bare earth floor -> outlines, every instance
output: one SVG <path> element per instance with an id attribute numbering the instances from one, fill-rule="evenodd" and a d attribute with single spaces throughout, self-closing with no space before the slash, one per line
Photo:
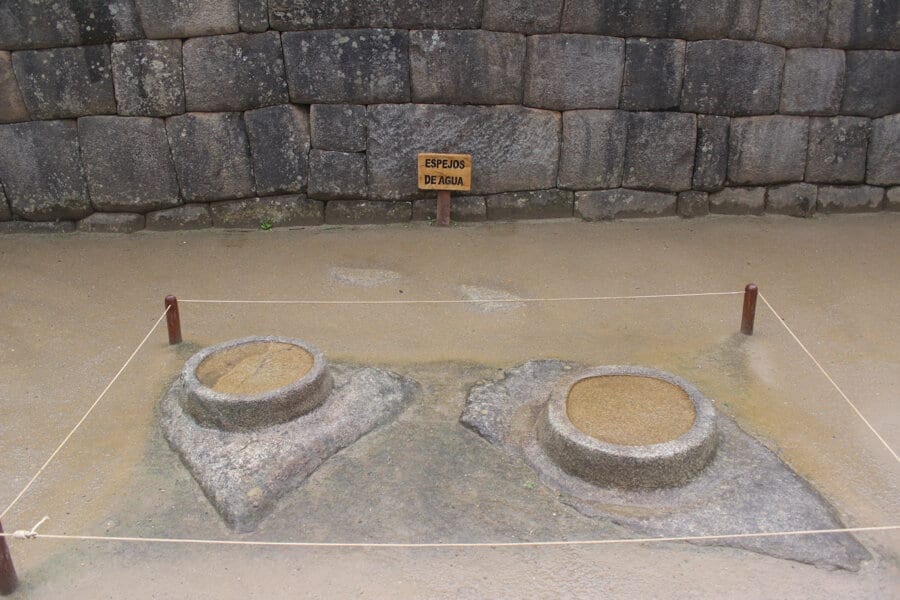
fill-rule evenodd
<path id="1" fill-rule="evenodd" d="M 740 295 L 637 300 L 516 302 L 502 300 L 736 291 L 752 280 L 894 451 L 900 450 L 900 274 L 900 213 L 808 219 L 722 217 L 593 223 L 570 221 L 468 225 L 439 230 L 420 223 L 386 227 L 324 227 L 292 230 L 0 237 L 0 512 L 6 508 L 96 399 L 162 312 L 162 299 L 169 292 L 180 297 L 185 344 L 168 347 L 164 328 L 158 328 L 85 422 L 3 520 L 5 530 L 25 529 L 49 515 L 39 532 L 51 534 L 305 542 L 502 542 L 628 538 L 633 532 L 577 512 L 521 462 L 457 423 L 469 388 L 529 359 L 553 358 L 591 365 L 642 364 L 674 373 L 693 383 L 724 412 L 812 484 L 833 506 L 847 527 L 900 525 L 900 466 L 761 302 L 754 337 L 739 335 Z M 898 598 L 900 531 L 857 534 L 873 557 L 857 571 L 830 570 L 732 548 L 678 542 L 571 546 L 409 548 L 271 547 L 11 539 L 23 598 L 521 597 L 690 597 Z M 159 401 L 187 358 L 201 347 L 248 335 L 280 335 L 307 340 L 335 361 L 383 367 L 419 381 L 422 393 L 398 419 L 330 458 L 249 535 L 230 532 L 159 433 Z M 476 304 L 214 304 L 185 302 L 192 299 L 481 300 Z"/>

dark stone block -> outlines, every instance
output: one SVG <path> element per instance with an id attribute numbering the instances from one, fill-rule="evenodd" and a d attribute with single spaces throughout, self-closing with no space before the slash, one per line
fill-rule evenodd
<path id="1" fill-rule="evenodd" d="M 152 39 L 179 38 L 234 33 L 239 30 L 238 0 L 134 0 L 139 12 L 146 37 Z"/>
<path id="2" fill-rule="evenodd" d="M 677 214 L 682 217 L 687 218 L 692 218 L 700 216 L 706 216 L 709 212 L 709 200 L 707 192 L 693 191 L 687 191 L 679 192 L 677 196 Z"/>
<path id="3" fill-rule="evenodd" d="M 691 183 L 696 145 L 696 117 L 692 114 L 663 112 L 630 113 L 623 177 L 623 186 L 630 188 L 675 191 L 687 190 L 691 188 Z"/>
<path id="4" fill-rule="evenodd" d="M 423 2 L 419 0 L 385 0 L 362 2 L 347 0 L 268 0 L 271 27 L 284 31 L 310 29 L 380 27 L 406 29 L 477 29 L 481 26 L 482 0 L 445 0 L 438 2 Z"/>
<path id="5" fill-rule="evenodd" d="M 53 2 L 42 0 L 6 0 L 0 3 L 0 48 L 17 49 L 44 48 L 48 47 L 101 44 L 107 42 L 140 38 L 143 34 L 138 16 L 132 0 L 73 0 Z"/>
<path id="6" fill-rule="evenodd" d="M 732 38 L 737 39 L 753 39 L 756 29 L 759 0 L 681 0 L 669 3 L 668 28 L 668 36 L 673 37 L 694 40 Z"/>
<path id="7" fill-rule="evenodd" d="M 815 47 L 823 44 L 827 27 L 827 9 L 822 7 L 822 0 L 760 0 L 759 13 L 756 34 L 757 40 L 788 47 Z"/>
<path id="8" fill-rule="evenodd" d="M 726 188 L 709 195 L 709 209 L 711 213 L 742 215 L 759 215 L 763 214 L 765 207 L 766 187 L 754 187 L 750 188 Z"/>
<path id="9" fill-rule="evenodd" d="M 30 119 L 23 99 L 15 79 L 10 53 L 0 51 L 0 124 L 7 123 L 25 121 Z"/>
<path id="10" fill-rule="evenodd" d="M 0 185 L 0 221 L 7 221 L 12 219 L 12 212 L 10 208 L 4 191 L 2 185 Z"/>
<path id="11" fill-rule="evenodd" d="M 808 130 L 808 119 L 804 117 L 776 116 L 752 117 L 732 119 L 731 124 L 729 150 L 728 181 L 737 184 L 763 184 L 802 181 L 804 177 L 807 148 Z"/>
<path id="12" fill-rule="evenodd" d="M 878 117 L 900 112 L 900 51 L 851 51 L 846 53 L 846 77 L 840 113 L 845 114 Z"/>
<path id="13" fill-rule="evenodd" d="M 563 113 L 563 135 L 558 180 L 559 187 L 573 189 L 617 188 L 621 186 L 629 119 L 628 113 L 621 111 L 571 111 Z"/>
<path id="14" fill-rule="evenodd" d="M 900 115 L 896 114 L 876 120 L 872 123 L 872 136 L 869 151 L 866 181 L 871 184 L 884 185 L 893 185 L 900 184 Z"/>
<path id="15" fill-rule="evenodd" d="M 307 183 L 308 159 L 310 144 L 309 130 L 306 111 L 291 105 L 264 108 L 246 112 L 244 118 L 248 134 L 257 194 L 270 194 L 301 191 Z"/>
<path id="16" fill-rule="evenodd" d="M 97 212 L 77 222 L 77 230 L 82 232 L 97 233 L 132 233 L 143 229 L 145 225 L 145 218 L 143 214 L 127 213 L 109 213 Z"/>
<path id="17" fill-rule="evenodd" d="M 583 108 L 617 108 L 622 82 L 624 65 L 625 45 L 623 40 L 609 37 L 567 34 L 528 36 L 528 57 L 525 75 L 524 103 L 529 106 L 561 110 Z"/>
<path id="18" fill-rule="evenodd" d="M 844 48 L 865 49 L 871 48 L 896 49 L 900 48 L 900 4 L 895 0 L 829 0 L 827 44 L 833 46 Z"/>
<path id="19" fill-rule="evenodd" d="M 115 89 L 115 93 L 119 114 L 131 116 L 167 116 L 184 112 L 185 108 L 184 91 L 182 79 L 182 42 L 177 40 L 145 40 L 113 44 L 111 50 Z"/>
<path id="20" fill-rule="evenodd" d="M 69 233 L 75 231 L 75 223 L 68 221 L 42 221 L 38 222 L 32 221 L 13 220 L 11 221 L 0 222 L 0 234 L 9 233 Z"/>
<path id="21" fill-rule="evenodd" d="M 664 110 L 678 107 L 679 103 L 684 65 L 685 42 L 681 40 L 647 39 L 636 38 L 627 40 L 625 66 L 620 108 L 627 110 Z"/>
<path id="22" fill-rule="evenodd" d="M 212 221 L 209 208 L 206 204 L 199 204 L 195 203 L 164 210 L 151 212 L 146 215 L 146 229 L 161 231 L 202 229 L 212 227 Z"/>
<path id="23" fill-rule="evenodd" d="M 643 36 L 652 37 L 665 37 L 668 32 L 669 10 L 670 0 L 567 0 L 563 9 L 560 30 L 600 34 L 621 37 Z"/>
<path id="24" fill-rule="evenodd" d="M 238 0 L 239 26 L 241 31 L 250 32 L 261 32 L 265 31 L 269 28 L 267 0 Z"/>
<path id="25" fill-rule="evenodd" d="M 544 0 L 537 2 L 530 0 L 484 0 L 484 10 L 482 28 L 488 30 L 518 32 L 529 34 L 544 33 L 551 33 L 559 31 L 563 0 Z"/>
<path id="26" fill-rule="evenodd" d="M 692 182 L 692 187 L 699 190 L 714 191 L 723 187 L 726 179 L 728 159 L 728 144 L 730 125 L 730 119 L 726 117 L 705 115 L 697 115 L 697 147 L 694 162 L 694 168 Z"/>
<path id="27" fill-rule="evenodd" d="M 798 217 L 811 217 L 815 212 L 817 203 L 818 187 L 814 185 L 805 183 L 797 183 L 768 188 L 766 195 L 766 213 L 781 214 Z"/>
<path id="28" fill-rule="evenodd" d="M 746 42 L 729 40 L 691 42 L 687 43 L 685 72 L 681 100 L 681 110 L 685 111 L 729 115 L 729 116 L 774 113 L 779 106 L 781 77 L 785 50 L 776 46 L 755 42 Z"/>
<path id="29" fill-rule="evenodd" d="M 138 14 L 132 0 L 71 0 L 69 4 L 79 28 L 79 45 L 99 44 L 116 41 L 137 39 L 143 37 L 143 32 Z"/>
<path id="30" fill-rule="evenodd" d="M 345 102 L 362 104 L 394 102 L 408 102 L 410 98 L 408 45 L 408 36 L 406 32 L 384 29 L 362 29 L 284 33 L 282 37 L 291 102 L 300 104 Z"/>
<path id="31" fill-rule="evenodd" d="M 886 192 L 884 202 L 884 209 L 891 211 L 900 211 L 900 186 L 889 188 Z"/>
<path id="32" fill-rule="evenodd" d="M 840 106 L 845 74 L 845 57 L 843 51 L 830 49 L 802 48 L 787 51 L 783 81 L 780 112 L 788 114 L 831 115 L 837 114 Z"/>
<path id="33" fill-rule="evenodd" d="M 324 223 L 324 202 L 308 199 L 303 195 L 287 195 L 261 198 L 253 198 L 210 203 L 213 226 L 224 228 L 242 228 L 257 229 L 261 228 L 316 225 Z"/>
<path id="34" fill-rule="evenodd" d="M 115 114 L 116 108 L 111 73 L 110 55 L 108 46 L 88 46 L 48 50 L 15 52 L 12 56 L 15 75 L 30 115 L 35 119 L 48 119 L 74 117 L 92 114 Z"/>
<path id="35" fill-rule="evenodd" d="M 363 199 L 367 196 L 366 173 L 366 155 L 361 153 L 351 153 L 315 150 L 310 150 L 310 173 L 308 189 L 308 193 L 311 198 L 327 200 L 356 199 Z"/>
<path id="36" fill-rule="evenodd" d="M 829 213 L 851 213 L 879 211 L 882 207 L 885 191 L 882 187 L 862 186 L 820 186 L 818 192 L 817 207 L 820 212 Z"/>
<path id="37" fill-rule="evenodd" d="M 184 115 L 167 118 L 166 123 L 167 134 L 174 159 L 183 198 L 188 202 L 249 197 L 254 194 L 247 137 L 239 113 L 188 113 Z"/>
<path id="38" fill-rule="evenodd" d="M 862 183 L 866 173 L 866 160 L 869 134 L 871 127 L 869 119 L 860 117 L 836 117 L 832 118 L 812 118 L 810 124 L 810 136 L 805 178 L 807 182 L 824 183 Z"/>
<path id="39" fill-rule="evenodd" d="M 80 219 L 92 212 L 89 196 L 82 169 L 75 121 L 50 121 L 0 125 L 0 177 L 11 208 L 14 214 L 29 220 Z"/>
<path id="40" fill-rule="evenodd" d="M 472 222 L 485 221 L 487 217 L 485 196 L 452 196 L 450 210 L 450 217 L 452 222 Z M 413 205 L 412 220 L 434 220 L 436 216 L 436 199 L 432 198 L 414 200 Z"/>
<path id="41" fill-rule="evenodd" d="M 516 192 L 487 196 L 486 201 L 486 215 L 488 220 L 546 219 L 551 218 L 571 218 L 573 214 L 573 193 L 569 191 L 551 189 L 547 190 Z"/>
<path id="42" fill-rule="evenodd" d="M 575 215 L 587 221 L 609 220 L 619 218 L 640 218 L 664 216 L 671 216 L 676 214 L 676 194 L 625 189 L 613 189 L 609 190 L 577 192 L 575 196 Z"/>
<path id="43" fill-rule="evenodd" d="M 164 123 L 161 119 L 142 117 L 99 116 L 81 118 L 78 122 L 78 132 L 82 155 L 93 206 L 96 210 L 114 212 L 145 212 L 180 205 L 179 189 L 168 145 Z"/>
<path id="44" fill-rule="evenodd" d="M 378 224 L 407 222 L 411 220 L 412 212 L 411 202 L 380 201 L 358 200 L 353 201 L 333 200 L 326 203 L 325 214 L 325 222 L 329 224 Z"/>
<path id="45" fill-rule="evenodd" d="M 367 118 L 366 107 L 362 105 L 341 105 L 319 104 L 310 106 L 310 131 L 312 146 L 317 149 L 354 152 L 365 151 L 367 134 L 366 126 Z"/>
<path id="46" fill-rule="evenodd" d="M 204 37 L 187 40 L 183 45 L 184 82 L 187 111 L 220 111 L 243 110 L 288 102 L 288 91 L 284 76 L 284 64 L 279 33 L 267 32 L 258 34 L 241 33 L 230 35 Z"/>

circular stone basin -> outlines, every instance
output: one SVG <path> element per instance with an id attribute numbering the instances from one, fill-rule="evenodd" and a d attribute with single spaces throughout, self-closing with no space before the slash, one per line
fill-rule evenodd
<path id="1" fill-rule="evenodd" d="M 324 355 L 317 349 L 297 339 L 268 336 L 241 338 L 206 348 L 191 357 L 185 364 L 182 373 L 185 389 L 181 402 L 182 408 L 199 423 L 229 431 L 253 429 L 290 421 L 316 408 L 326 399 L 332 388 L 332 382 Z"/>
<path id="2" fill-rule="evenodd" d="M 711 402 L 694 387 L 679 377 L 656 369 L 620 366 L 595 368 L 573 373 L 556 385 L 538 422 L 538 441 L 551 459 L 567 472 L 595 484 L 633 489 L 645 489 L 682 485 L 700 472 L 714 455 L 716 443 L 715 412 Z"/>

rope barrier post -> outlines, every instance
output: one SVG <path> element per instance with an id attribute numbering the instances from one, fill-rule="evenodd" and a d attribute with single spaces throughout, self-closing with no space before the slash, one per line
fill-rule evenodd
<path id="1" fill-rule="evenodd" d="M 752 335 L 754 330 L 756 307 L 758 291 L 757 285 L 750 283 L 745 288 L 743 304 L 741 327 L 741 333 L 748 335 Z"/>
<path id="2" fill-rule="evenodd" d="M 450 200 L 451 192 L 448 190 L 439 190 L 437 194 L 436 214 L 435 225 L 437 226 L 446 227 L 450 225 Z"/>
<path id="3" fill-rule="evenodd" d="M 18 578 L 13 564 L 11 555 L 7 544 L 6 537 L 0 536 L 0 595 L 9 595 L 13 593 L 18 586 Z M 2 523 L 0 523 L 0 533 L 3 533 Z"/>
<path id="4" fill-rule="evenodd" d="M 179 311 L 177 298 L 173 295 L 168 295 L 165 299 L 165 306 L 167 310 L 166 316 L 169 342 L 171 346 L 182 342 L 182 336 Z"/>

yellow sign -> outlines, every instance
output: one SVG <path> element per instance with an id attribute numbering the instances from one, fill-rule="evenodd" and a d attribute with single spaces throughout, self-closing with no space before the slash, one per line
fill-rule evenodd
<path id="1" fill-rule="evenodd" d="M 418 157 L 418 188 L 429 190 L 446 190 L 467 191 L 471 190 L 471 174 L 472 162 L 471 155 L 465 154 L 440 154 L 420 153 Z"/>

